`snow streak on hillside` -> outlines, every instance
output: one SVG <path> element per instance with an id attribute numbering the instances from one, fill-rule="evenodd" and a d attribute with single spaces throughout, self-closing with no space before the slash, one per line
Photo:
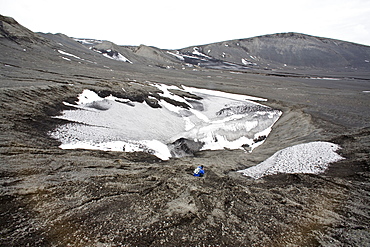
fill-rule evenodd
<path id="1" fill-rule="evenodd" d="M 132 152 L 141 151 L 151 153 L 164 160 L 174 157 L 187 155 L 200 150 L 214 150 L 226 148 L 235 149 L 240 148 L 250 151 L 262 144 L 270 132 L 273 125 L 280 117 L 281 112 L 252 101 L 257 100 L 263 101 L 264 99 L 209 90 L 186 87 L 169 86 L 162 84 L 151 84 L 163 91 L 162 96 L 181 103 L 187 107 L 176 106 L 163 100 L 158 101 L 161 108 L 152 108 L 146 103 L 140 103 L 111 96 L 101 98 L 94 92 L 86 89 L 79 95 L 77 104 L 68 104 L 76 109 L 65 111 L 59 117 L 72 122 L 61 126 L 49 135 L 62 141 L 61 148 L 69 149 L 78 148 L 107 150 Z M 174 94 L 173 90 L 188 92 L 202 98 L 199 100 Z"/>

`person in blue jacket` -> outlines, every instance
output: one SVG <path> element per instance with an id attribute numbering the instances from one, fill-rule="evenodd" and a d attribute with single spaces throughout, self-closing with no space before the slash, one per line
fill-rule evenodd
<path id="1" fill-rule="evenodd" d="M 203 165 L 198 166 L 195 170 L 194 169 L 193 176 L 202 177 L 203 177 L 205 172 L 204 169 Z"/>

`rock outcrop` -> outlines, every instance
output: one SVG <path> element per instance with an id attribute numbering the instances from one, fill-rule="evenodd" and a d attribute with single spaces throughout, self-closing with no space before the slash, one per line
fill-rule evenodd
<path id="1" fill-rule="evenodd" d="M 44 38 L 28 29 L 21 25 L 15 20 L 13 18 L 0 15 L 0 38 L 5 38 L 18 43 L 26 42 L 27 43 L 35 43 L 40 42 L 44 43 L 47 42 Z"/>

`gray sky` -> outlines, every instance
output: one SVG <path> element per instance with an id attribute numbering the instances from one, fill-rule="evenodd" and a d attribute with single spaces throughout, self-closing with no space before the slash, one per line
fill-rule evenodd
<path id="1" fill-rule="evenodd" d="M 245 38 L 268 34 L 284 32 L 297 32 L 317 36 L 338 39 L 362 44 L 370 45 L 370 0 L 229 0 L 225 1 L 205 0 L 186 0 L 182 1 L 170 0 L 102 0 L 98 1 L 74 0 L 0 0 L 0 14 L 13 17 L 21 24 L 35 32 L 41 32 L 62 33 L 72 37 L 102 39 L 111 41 L 119 45 L 138 45 L 142 44 L 171 49 L 182 48 L 193 45 L 199 45 L 234 39 Z"/>

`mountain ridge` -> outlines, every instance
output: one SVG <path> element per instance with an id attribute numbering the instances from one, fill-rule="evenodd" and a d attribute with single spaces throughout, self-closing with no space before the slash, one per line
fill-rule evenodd
<path id="1" fill-rule="evenodd" d="M 230 40 L 188 47 L 175 50 L 158 48 L 151 46 L 130 46 L 118 45 L 109 41 L 99 41 L 92 39 L 72 38 L 62 34 L 54 34 L 34 33 L 20 24 L 10 17 L 1 16 L 0 37 L 26 45 L 32 44 L 51 45 L 49 40 L 54 40 L 58 45 L 67 42 L 71 45 L 76 40 L 89 49 L 114 60 L 137 64 L 166 68 L 188 64 L 208 68 L 216 69 L 243 70 L 256 69 L 290 71 L 305 69 L 327 71 L 370 71 L 370 46 L 363 45 L 350 42 L 293 32 L 270 34 L 247 38 Z M 86 42 L 86 40 L 92 41 L 92 43 Z"/>
<path id="2" fill-rule="evenodd" d="M 218 43 L 222 43 L 232 41 L 236 41 L 249 40 L 261 38 L 286 38 L 288 37 L 300 39 L 306 39 L 310 37 L 325 41 L 327 40 L 331 41 L 338 42 L 353 44 L 368 47 L 370 47 L 369 45 L 362 44 L 354 42 L 341 40 L 339 39 L 325 37 L 308 34 L 297 32 L 280 32 L 278 33 L 272 33 L 268 34 L 260 35 L 244 38 L 239 38 L 226 40 L 222 41 L 213 42 L 206 44 L 202 44 L 204 45 L 208 45 Z M 197 46 L 195 45 L 185 47 L 185 48 Z"/>
<path id="3" fill-rule="evenodd" d="M 266 35 L 243 39 L 238 39 L 214 43 L 198 46 L 193 46 L 186 48 L 180 50 L 184 52 L 189 52 L 196 47 L 212 57 L 234 63 L 255 63 L 259 64 L 261 68 L 272 69 L 281 69 L 285 67 L 290 67 L 290 69 L 294 69 L 298 67 L 305 68 L 329 69 L 333 70 L 362 68 L 366 70 L 370 69 L 369 59 L 370 55 L 370 47 L 349 42 L 319 37 L 298 33 L 281 33 Z"/>

